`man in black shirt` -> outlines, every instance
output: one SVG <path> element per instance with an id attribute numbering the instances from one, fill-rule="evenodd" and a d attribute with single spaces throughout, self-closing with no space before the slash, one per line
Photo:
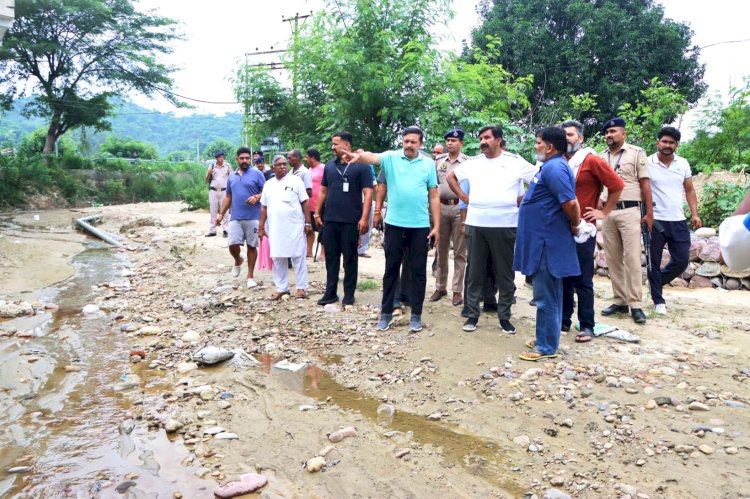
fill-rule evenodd
<path id="1" fill-rule="evenodd" d="M 357 249 L 360 236 L 368 230 L 369 214 L 372 202 L 373 190 L 372 174 L 369 166 L 359 163 L 348 164 L 341 159 L 344 152 L 351 152 L 352 136 L 349 132 L 341 131 L 332 136 L 332 148 L 335 158 L 326 163 L 323 174 L 315 212 L 315 222 L 322 227 L 320 235 L 325 251 L 325 259 L 327 274 L 326 289 L 324 295 L 317 303 L 321 305 L 338 302 L 337 289 L 341 255 L 344 260 L 344 294 L 343 305 L 353 305 L 358 273 L 358 258 Z"/>

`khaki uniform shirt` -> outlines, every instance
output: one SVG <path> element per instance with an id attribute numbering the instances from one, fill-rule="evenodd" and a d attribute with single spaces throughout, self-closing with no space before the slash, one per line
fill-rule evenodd
<path id="1" fill-rule="evenodd" d="M 642 148 L 625 143 L 618 153 L 612 153 L 606 148 L 599 156 L 607 162 L 620 177 L 624 183 L 624 188 L 621 194 L 619 201 L 642 201 L 641 191 L 639 179 L 645 178 L 649 178 L 649 172 L 646 153 Z"/>
<path id="2" fill-rule="evenodd" d="M 456 166 L 468 160 L 469 156 L 460 152 L 455 161 L 451 161 L 448 152 L 437 156 L 435 160 L 438 182 L 439 194 L 441 201 L 447 201 L 456 200 L 459 198 L 453 192 L 447 182 L 446 177 Z"/>

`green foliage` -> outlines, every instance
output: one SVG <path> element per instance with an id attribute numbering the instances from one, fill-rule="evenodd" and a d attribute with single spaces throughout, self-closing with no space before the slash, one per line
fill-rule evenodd
<path id="1" fill-rule="evenodd" d="M 200 209 L 209 209 L 208 201 L 208 197 L 205 184 L 196 184 L 191 187 L 184 189 L 180 192 L 179 197 L 187 206 L 187 211 L 192 211 Z"/>
<path id="2" fill-rule="evenodd" d="M 588 92 L 595 97 L 602 120 L 613 116 L 621 106 L 633 100 L 655 76 L 668 87 L 676 89 L 690 103 L 696 102 L 707 88 L 703 80 L 704 68 L 699 62 L 699 50 L 691 44 L 692 33 L 688 25 L 664 18 L 664 8 L 652 0 L 536 0 L 506 1 L 483 2 L 479 7 L 483 23 L 471 34 L 475 47 L 484 48 L 489 44 L 487 35 L 499 36 L 503 42 L 503 51 L 491 61 L 500 64 L 516 76 L 533 75 L 533 89 L 529 95 L 533 103 L 530 109 L 530 122 L 548 124 L 557 123 L 564 113 L 570 111 L 570 98 Z M 584 122 L 594 114 L 582 112 L 574 118 Z"/>
<path id="3" fill-rule="evenodd" d="M 175 69 L 159 62 L 159 56 L 170 52 L 169 42 L 177 38 L 173 21 L 156 15 L 138 13 L 130 0 L 17 0 L 15 4 L 15 22 L 0 48 L 0 79 L 6 100 L 21 96 L 31 81 L 39 95 L 24 109 L 28 115 L 44 117 L 48 123 L 44 154 L 51 153 L 58 138 L 70 130 L 85 126 L 101 131 L 111 128 L 108 119 L 113 109 L 110 99 L 115 95 L 134 90 L 149 96 L 172 85 L 170 73 Z M 169 94 L 160 94 L 177 104 L 177 100 Z"/>
<path id="4" fill-rule="evenodd" d="M 675 89 L 660 83 L 659 79 L 655 77 L 649 82 L 649 86 L 640 92 L 641 98 L 634 103 L 627 103 L 620 107 L 619 115 L 627 122 L 627 137 L 628 143 L 634 144 L 649 150 L 656 141 L 657 132 L 666 124 L 670 123 L 679 115 L 687 111 L 687 103 L 682 95 Z"/>
<path id="5" fill-rule="evenodd" d="M 449 3 L 445 0 L 415 0 L 408 2 L 397 0 L 355 0 L 348 2 L 328 0 L 325 10 L 316 14 L 312 22 L 303 26 L 297 40 L 293 40 L 285 64 L 296 67 L 298 96 L 290 96 L 297 113 L 285 116 L 290 146 L 304 147 L 314 144 L 325 146 L 331 134 L 340 129 L 348 130 L 355 137 L 356 147 L 379 151 L 396 146 L 397 131 L 419 122 L 429 97 L 428 88 L 441 63 L 433 34 L 445 23 Z"/>
<path id="6" fill-rule="evenodd" d="M 692 141 L 681 148 L 680 153 L 688 159 L 694 171 L 710 172 L 717 170 L 729 170 L 738 171 L 746 168 L 750 161 L 750 79 L 746 78 L 742 87 L 730 89 L 728 104 L 724 104 L 719 96 L 715 95 L 709 98 L 701 110 L 701 114 L 696 131 L 695 137 Z"/>
<path id="7" fill-rule="evenodd" d="M 357 285 L 358 290 L 363 292 L 369 290 L 374 290 L 378 289 L 378 282 L 374 280 L 370 279 L 360 279 Z"/>
<path id="8" fill-rule="evenodd" d="M 238 146 L 227 140 L 223 139 L 215 139 L 205 148 L 202 155 L 204 159 L 214 159 L 216 152 L 221 151 L 225 152 L 225 159 L 230 162 L 231 162 L 236 155 L 236 151 Z"/>
<path id="9" fill-rule="evenodd" d="M 120 158 L 147 159 L 156 159 L 157 155 L 156 148 L 154 145 L 136 141 L 130 138 L 122 139 L 110 136 L 105 141 L 100 147 L 100 151 L 105 154 Z"/>
<path id="10" fill-rule="evenodd" d="M 698 210 L 700 217 L 704 226 L 714 227 L 718 227 L 722 221 L 731 215 L 745 195 L 748 189 L 747 185 L 724 181 L 706 182 L 700 201 Z"/>

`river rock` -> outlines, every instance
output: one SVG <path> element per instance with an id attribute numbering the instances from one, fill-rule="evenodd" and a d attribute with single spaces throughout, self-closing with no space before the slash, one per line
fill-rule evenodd
<path id="1" fill-rule="evenodd" d="M 739 290 L 741 287 L 741 282 L 739 279 L 733 278 L 726 278 L 724 284 L 724 288 L 728 290 Z"/>
<path id="2" fill-rule="evenodd" d="M 703 444 L 698 447 L 699 451 L 703 453 L 704 454 L 709 455 L 714 453 L 714 449 L 711 447 L 707 445 Z"/>
<path id="3" fill-rule="evenodd" d="M 707 238 L 714 237 L 716 234 L 716 229 L 708 227 L 702 227 L 694 231 L 695 236 L 701 238 Z"/>
<path id="4" fill-rule="evenodd" d="M 239 439 L 239 437 L 236 433 L 228 432 L 222 432 L 215 435 L 214 436 L 215 439 L 224 440 L 234 440 Z"/>
<path id="5" fill-rule="evenodd" d="M 230 359 L 234 357 L 235 353 L 231 350 L 224 348 L 212 346 L 207 346 L 194 353 L 192 357 L 194 361 L 204 365 L 213 365 Z"/>
<path id="6" fill-rule="evenodd" d="M 216 435 L 220 433 L 225 432 L 225 428 L 218 426 L 213 426 L 215 427 L 210 427 L 203 430 L 203 434 L 206 435 Z"/>
<path id="7" fill-rule="evenodd" d="M 240 476 L 237 480 L 231 481 L 217 488 L 213 492 L 215 497 L 225 499 L 247 494 L 251 493 L 265 486 L 267 482 L 267 478 L 263 475 L 252 473 L 248 473 Z"/>
<path id="8" fill-rule="evenodd" d="M 347 427 L 340 430 L 328 434 L 328 438 L 330 442 L 336 443 L 350 437 L 357 437 L 358 433 L 355 428 L 351 427 Z"/>
<path id="9" fill-rule="evenodd" d="M 193 362 L 182 362 L 177 364 L 176 368 L 177 372 L 181 374 L 185 374 L 189 372 L 198 368 L 197 364 Z"/>
<path id="10" fill-rule="evenodd" d="M 217 406 L 218 408 L 223 410 L 227 409 L 231 407 L 231 403 L 229 401 L 225 400 L 220 400 L 217 402 Z"/>
<path id="11" fill-rule="evenodd" d="M 714 262 L 723 263 L 720 247 L 718 242 L 710 242 L 705 244 L 698 256 L 704 262 Z"/>
<path id="12" fill-rule="evenodd" d="M 735 447 L 727 447 L 725 450 L 726 454 L 730 455 L 734 455 L 738 453 L 738 449 Z"/>
<path id="13" fill-rule="evenodd" d="M 713 284 L 711 283 L 710 279 L 702 276 L 696 275 L 690 281 L 689 288 L 693 289 L 702 288 L 712 288 Z"/>
<path id="14" fill-rule="evenodd" d="M 622 483 L 618 485 L 621 493 L 629 495 L 629 496 L 634 497 L 637 495 L 637 488 L 634 486 Z"/>
<path id="15" fill-rule="evenodd" d="M 115 392 L 124 391 L 133 388 L 140 385 L 141 379 L 138 375 L 134 374 L 127 374 L 121 378 L 121 381 L 115 384 L 113 388 Z"/>
<path id="16" fill-rule="evenodd" d="M 65 372 L 78 372 L 82 370 L 82 368 L 81 366 L 73 365 L 65 365 L 64 368 Z"/>
<path id="17" fill-rule="evenodd" d="M 545 491 L 542 496 L 542 499 L 571 499 L 571 496 L 555 488 L 550 488 Z"/>
<path id="18" fill-rule="evenodd" d="M 191 343 L 195 343 L 200 342 L 201 338 L 200 334 L 195 331 L 191 330 L 188 330 L 183 334 L 181 339 L 186 342 Z"/>
<path id="19" fill-rule="evenodd" d="M 205 401 L 209 401 L 214 399 L 215 395 L 212 389 L 208 388 L 201 390 L 198 394 L 201 399 Z"/>
<path id="20" fill-rule="evenodd" d="M 33 468 L 30 466 L 15 466 L 17 467 L 13 467 L 6 469 L 7 473 L 12 474 L 24 473 L 31 470 Z"/>
<path id="21" fill-rule="evenodd" d="M 698 411 L 709 411 L 710 407 L 700 402 L 695 401 L 691 403 L 690 403 L 688 407 L 689 410 Z"/>
<path id="22" fill-rule="evenodd" d="M 687 288 L 689 285 L 688 280 L 685 279 L 680 277 L 675 277 L 670 283 L 671 286 L 674 287 Z"/>
<path id="23" fill-rule="evenodd" d="M 597 268 L 596 271 L 596 275 L 603 277 L 609 277 L 609 272 L 607 268 Z"/>
<path id="24" fill-rule="evenodd" d="M 115 487 L 115 491 L 121 494 L 125 494 L 130 488 L 136 485 L 136 482 L 132 480 L 129 480 L 122 482 Z"/>
<path id="25" fill-rule="evenodd" d="M 161 334 L 162 330 L 162 329 L 157 326 L 144 326 L 137 331 L 136 334 L 142 336 L 153 336 Z"/>
<path id="26" fill-rule="evenodd" d="M 530 442 L 530 438 L 526 435 L 520 435 L 512 439 L 514 443 L 520 447 L 522 447 L 526 448 L 529 446 Z"/>
<path id="27" fill-rule="evenodd" d="M 326 460 L 321 456 L 316 456 L 306 461 L 305 468 L 308 472 L 313 473 L 320 471 L 326 464 Z"/>
<path id="28" fill-rule="evenodd" d="M 83 313 L 87 315 L 95 314 L 99 312 L 100 311 L 99 307 L 93 304 L 88 304 L 83 307 L 82 312 Z"/>
<path id="29" fill-rule="evenodd" d="M 173 433 L 177 431 L 182 428 L 183 428 L 184 424 L 181 422 L 175 419 L 171 419 L 167 421 L 167 422 L 164 426 L 165 431 L 168 433 Z"/>

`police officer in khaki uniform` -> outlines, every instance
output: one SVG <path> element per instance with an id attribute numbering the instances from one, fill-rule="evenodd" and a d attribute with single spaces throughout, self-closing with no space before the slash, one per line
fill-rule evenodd
<path id="1" fill-rule="evenodd" d="M 641 223 L 645 224 L 651 230 L 653 223 L 653 205 L 646 152 L 641 148 L 625 143 L 627 134 L 625 121 L 621 118 L 612 118 L 604 123 L 603 132 L 608 147 L 600 155 L 620 177 L 625 185 L 620 197 L 613 210 L 603 221 L 603 239 L 614 296 L 614 303 L 600 312 L 605 316 L 630 312 L 634 321 L 639 324 L 646 323 L 646 316 L 642 309 L 641 233 Z M 640 212 L 643 204 L 645 216 Z"/>
<path id="2" fill-rule="evenodd" d="M 439 186 L 439 193 L 441 208 L 440 234 L 437 252 L 438 264 L 436 282 L 436 291 L 430 296 L 430 301 L 437 301 L 447 294 L 447 282 L 450 246 L 452 242 L 454 255 L 454 271 L 452 281 L 452 305 L 457 306 L 463 302 L 462 294 L 467 258 L 466 236 L 462 233 L 462 223 L 458 205 L 459 201 L 457 196 L 450 188 L 446 179 L 447 175 L 458 165 L 470 158 L 461 152 L 465 132 L 460 129 L 454 129 L 447 132 L 444 137 L 448 152 L 437 155 L 435 159 Z"/>

